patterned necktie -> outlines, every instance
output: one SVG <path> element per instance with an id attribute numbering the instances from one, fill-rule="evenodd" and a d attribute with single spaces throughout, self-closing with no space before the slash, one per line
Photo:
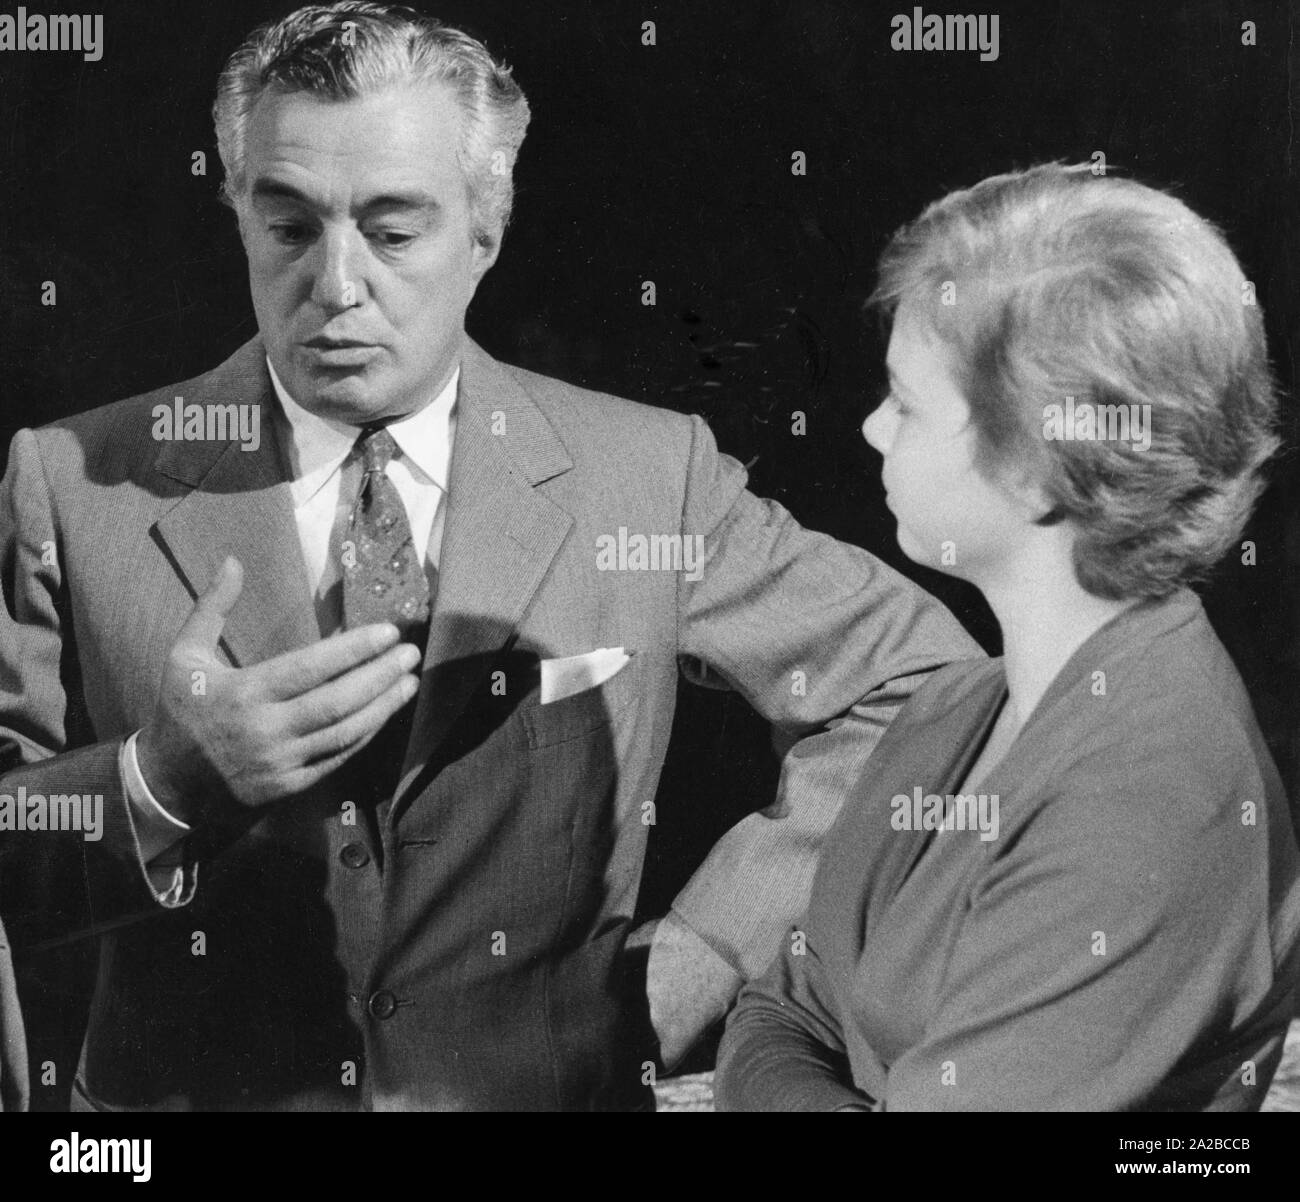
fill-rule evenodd
<path id="1" fill-rule="evenodd" d="M 423 648 L 426 639 L 431 607 L 429 584 L 414 548 L 408 516 L 397 489 L 384 470 L 397 451 L 393 437 L 381 426 L 365 428 L 357 442 L 363 458 L 363 473 L 354 506 L 349 517 L 343 561 L 343 615 L 345 629 L 376 622 L 392 622 L 400 629 L 403 639 Z"/>

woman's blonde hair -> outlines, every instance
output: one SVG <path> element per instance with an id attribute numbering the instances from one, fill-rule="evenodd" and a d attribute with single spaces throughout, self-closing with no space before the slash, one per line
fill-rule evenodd
<path id="1" fill-rule="evenodd" d="M 881 257 L 878 287 L 869 302 L 890 317 L 905 299 L 950 349 L 977 436 L 978 462 L 988 477 L 1027 472 L 1043 486 L 1053 506 L 1043 521 L 1069 520 L 1077 530 L 1073 566 L 1084 589 L 1107 598 L 1159 597 L 1204 576 L 1238 537 L 1264 485 L 1261 469 L 1276 451 L 1276 387 L 1269 367 L 1262 314 L 1237 259 L 1217 228 L 1170 194 L 1079 165 L 1048 164 L 992 177 L 941 199 L 896 233 Z M 1149 417 L 1149 446 L 1124 438 L 1049 438 L 1044 415 L 1071 398 L 1073 407 L 1136 406 Z"/>

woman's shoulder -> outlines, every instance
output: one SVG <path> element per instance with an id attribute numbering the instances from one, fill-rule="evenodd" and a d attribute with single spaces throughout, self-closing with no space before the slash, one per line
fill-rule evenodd
<path id="1" fill-rule="evenodd" d="M 1139 609 L 1076 656 L 1049 704 L 1027 726 L 1017 759 L 1016 790 L 1035 799 L 1023 817 L 1051 827 L 1055 838 L 1085 837 L 1095 842 L 1113 833 L 1117 855 L 1125 846 L 1164 858 L 1188 855 L 1191 844 L 1224 855 L 1231 846 L 1249 860 L 1255 853 L 1246 843 L 1206 841 L 1208 833 L 1264 833 L 1273 823 L 1286 824 L 1288 812 L 1285 794 L 1240 676 L 1194 595 L 1188 593 Z"/>
<path id="2" fill-rule="evenodd" d="M 1286 808 L 1280 781 L 1241 678 L 1194 593 L 1184 590 L 1166 598 L 1134 606 L 1087 639 L 1065 665 L 1033 713 L 997 775 L 1040 804 L 1070 798 L 1063 820 L 1089 825 L 1102 819 L 1097 811 L 1116 808 L 1131 822 L 1161 824 L 1176 814 L 1183 823 L 1228 821 L 1242 797 Z M 895 737 L 905 745 L 974 728 L 995 707 L 1007 684 L 1001 658 L 959 660 L 931 674 L 895 721 Z"/>
<path id="3" fill-rule="evenodd" d="M 1111 706 L 1107 726 L 1119 726 L 1153 755 L 1178 756 L 1205 768 L 1208 761 L 1221 764 L 1233 758 L 1254 761 L 1267 754 L 1247 690 L 1230 656 L 1211 625 L 1198 598 L 1188 592 L 1167 601 L 1164 615 L 1157 612 L 1154 621 L 1136 620 L 1127 640 L 1121 640 L 1107 657 Z M 1097 707 L 1100 715 L 1106 715 L 1106 707 Z"/>

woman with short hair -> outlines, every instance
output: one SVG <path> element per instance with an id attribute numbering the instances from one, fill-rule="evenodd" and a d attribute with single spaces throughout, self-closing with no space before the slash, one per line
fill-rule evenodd
<path id="1" fill-rule="evenodd" d="M 1275 398 L 1259 307 L 1224 237 L 1174 197 L 1128 180 L 1055 164 L 991 178 L 934 203 L 885 250 L 875 302 L 893 321 L 887 360 L 891 391 L 863 428 L 883 458 L 883 482 L 902 548 L 914 561 L 967 579 L 984 593 L 1003 631 L 1003 658 L 955 664 L 934 674 L 894 719 L 827 838 L 806 917 L 765 976 L 743 990 L 720 1050 L 716 1092 L 722 1109 L 1258 1109 L 1277 1066 L 1300 972 L 1300 865 L 1286 798 L 1239 676 L 1190 588 L 1235 544 L 1262 488 L 1261 468 L 1276 450 Z"/>

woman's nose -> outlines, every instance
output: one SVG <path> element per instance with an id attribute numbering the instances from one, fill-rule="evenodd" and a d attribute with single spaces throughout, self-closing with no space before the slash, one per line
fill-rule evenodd
<path id="1" fill-rule="evenodd" d="M 870 413 L 864 421 L 861 428 L 864 438 L 871 447 L 883 455 L 887 447 L 886 438 L 886 419 L 883 412 L 885 407 L 883 403 Z"/>

